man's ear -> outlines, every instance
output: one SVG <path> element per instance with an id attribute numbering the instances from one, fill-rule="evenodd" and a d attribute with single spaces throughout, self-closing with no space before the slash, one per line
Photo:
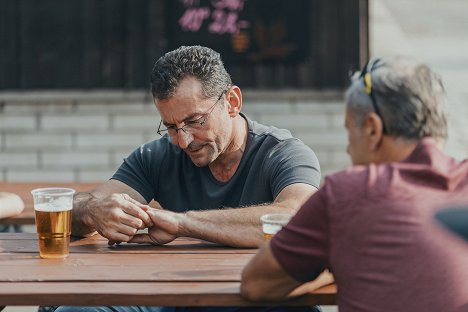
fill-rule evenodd
<path id="1" fill-rule="evenodd" d="M 364 126 L 364 134 L 368 142 L 368 145 L 371 150 L 374 151 L 378 149 L 382 141 L 383 137 L 383 123 L 381 118 L 376 113 L 372 112 L 367 115 L 366 120 Z"/>
<path id="2" fill-rule="evenodd" d="M 232 118 L 237 116 L 240 111 L 241 111 L 242 105 L 242 95 L 241 91 L 239 87 L 234 85 L 227 91 L 226 96 L 227 97 L 229 113 Z"/>

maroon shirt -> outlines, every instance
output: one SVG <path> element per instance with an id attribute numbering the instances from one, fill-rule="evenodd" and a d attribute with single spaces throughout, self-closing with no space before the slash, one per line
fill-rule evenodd
<path id="1" fill-rule="evenodd" d="M 304 282 L 314 279 L 324 268 L 329 267 L 334 273 L 338 289 L 338 304 L 340 312 L 355 311 L 445 311 L 468 311 L 468 243 L 444 230 L 434 219 L 435 212 L 447 207 L 468 204 L 468 160 L 458 163 L 438 149 L 432 139 L 424 139 L 405 161 L 379 165 L 357 166 L 328 177 L 323 187 L 308 200 L 288 225 L 271 240 L 271 248 L 275 257 L 286 272 L 296 279 Z"/>

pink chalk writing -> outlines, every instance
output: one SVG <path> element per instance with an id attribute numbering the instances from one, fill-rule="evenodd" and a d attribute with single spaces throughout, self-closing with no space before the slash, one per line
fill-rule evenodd
<path id="1" fill-rule="evenodd" d="M 206 7 L 202 7 L 198 8 L 191 8 L 186 10 L 178 22 L 182 30 L 185 31 L 197 32 L 202 26 L 204 20 L 210 16 L 210 9 Z"/>
<path id="2" fill-rule="evenodd" d="M 239 14 L 243 11 L 245 0 L 211 0 L 212 12 L 210 7 L 200 7 L 200 0 L 179 0 L 185 8 L 183 15 L 179 19 L 178 23 L 183 31 L 190 32 L 198 32 L 203 26 L 204 21 L 208 20 L 207 29 L 209 33 L 216 34 L 235 34 L 242 30 L 250 27 L 250 23 L 247 21 L 239 19 Z"/>

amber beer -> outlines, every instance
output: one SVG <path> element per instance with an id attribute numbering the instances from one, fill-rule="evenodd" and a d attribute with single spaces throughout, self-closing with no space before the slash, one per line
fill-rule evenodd
<path id="1" fill-rule="evenodd" d="M 262 225 L 263 236 L 265 240 L 269 240 L 270 239 L 286 225 L 289 221 L 291 217 L 291 214 L 285 213 L 278 213 L 274 214 L 270 214 L 264 215 L 261 217 Z"/>
<path id="2" fill-rule="evenodd" d="M 69 252 L 69 246 L 71 231 L 71 216 L 72 210 L 71 209 L 62 211 L 47 211 L 47 209 L 35 210 L 36 221 L 39 244 L 40 256 L 43 258 L 64 258 L 68 256 Z"/>
<path id="3" fill-rule="evenodd" d="M 33 196 L 37 231 L 39 242 L 39 250 L 41 258 L 64 258 L 68 256 L 69 252 L 71 229 L 71 221 L 73 202 L 73 194 L 76 192 L 72 189 L 64 188 L 43 188 L 34 190 L 31 192 Z"/>

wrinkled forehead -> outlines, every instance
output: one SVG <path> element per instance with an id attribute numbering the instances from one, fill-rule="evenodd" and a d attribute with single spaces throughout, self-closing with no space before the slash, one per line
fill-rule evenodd
<path id="1" fill-rule="evenodd" d="M 200 82 L 194 78 L 190 79 L 185 79 L 181 81 L 174 94 L 170 97 L 160 100 L 156 99 L 155 103 L 158 110 L 164 123 L 176 123 L 181 122 L 196 115 L 205 113 L 211 104 L 203 94 Z"/>
<path id="2" fill-rule="evenodd" d="M 169 97 L 162 99 L 155 99 L 156 105 L 159 109 L 161 105 L 165 105 L 167 103 L 177 102 L 181 101 L 186 102 L 196 102 L 203 101 L 205 98 L 203 94 L 202 84 L 195 78 L 191 77 L 187 77 L 182 79 L 174 91 Z"/>

